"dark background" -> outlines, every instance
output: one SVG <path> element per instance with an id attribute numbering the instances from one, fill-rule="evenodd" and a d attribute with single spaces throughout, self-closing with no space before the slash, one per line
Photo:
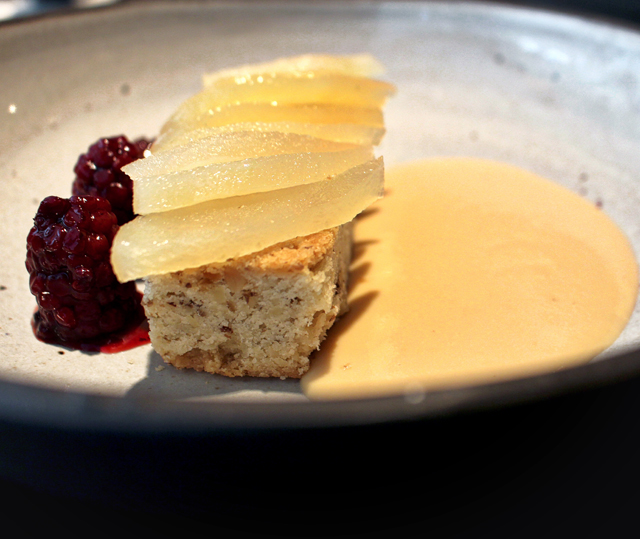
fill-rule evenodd
<path id="1" fill-rule="evenodd" d="M 501 3 L 527 5 L 557 11 L 566 11 L 576 13 L 584 13 L 601 17 L 620 20 L 624 20 L 636 23 L 640 23 L 640 0 L 530 0 L 532 1 L 514 2 L 503 2 Z"/>
<path id="2" fill-rule="evenodd" d="M 37 537 L 61 533 L 71 537 L 101 538 L 106 537 L 417 537 L 504 538 L 640 537 L 640 378 L 539 402 L 439 420 L 341 429 L 334 428 L 291 432 L 267 432 L 255 440 L 234 432 L 218 447 L 213 439 L 191 445 L 188 440 L 121 439 L 107 444 L 98 436 L 75 432 L 61 441 L 55 432 L 22 432 L 18 429 L 3 432 L 0 443 L 4 455 L 13 447 L 32 447 L 37 453 L 51 445 L 52 481 L 38 481 L 38 468 L 0 479 L 0 532 L 5 537 Z M 542 0 L 523 4 L 602 18 L 634 25 L 640 24 L 640 1 L 604 0 Z M 104 469 L 94 471 L 102 483 L 76 477 L 83 489 L 67 491 L 54 478 L 82 467 L 56 450 L 64 443 L 77 460 L 103 452 Z M 204 470 L 213 462 L 222 470 L 240 457 L 247 459 L 247 468 L 209 476 Z M 156 474 L 136 467 L 136 459 L 155 459 Z M 53 1 L 43 3 L 48 10 L 69 4 Z M 266 460 L 263 468 L 249 465 L 251 458 Z M 306 472 L 312 462 L 320 463 L 315 474 Z M 188 483 L 180 479 L 183 473 L 191 474 Z"/>
<path id="3" fill-rule="evenodd" d="M 110 436 L 70 430 L 5 428 L 0 439 L 0 460 L 8 455 L 7 447 L 21 448 L 26 457 L 8 456 L 20 469 L 20 481 L 15 480 L 17 468 L 12 469 L 13 480 L 0 481 L 0 520 L 4 537 L 39 537 L 61 532 L 70 537 L 112 538 L 117 537 L 346 537 L 521 538 L 630 538 L 639 536 L 640 474 L 638 419 L 640 412 L 640 377 L 618 383 L 532 403 L 438 419 L 355 427 L 216 433 L 193 433 L 189 436 Z"/>

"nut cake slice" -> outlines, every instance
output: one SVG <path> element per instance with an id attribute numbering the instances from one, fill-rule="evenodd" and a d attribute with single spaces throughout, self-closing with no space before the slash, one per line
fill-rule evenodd
<path id="1" fill-rule="evenodd" d="M 352 243 L 352 223 L 280 243 L 253 254 L 224 262 L 147 278 L 143 302 L 149 321 L 151 339 L 155 349 L 165 361 L 179 368 L 187 368 L 230 376 L 299 378 L 309 369 L 309 354 L 318 347 L 338 316 L 347 311 L 347 281 Z"/>

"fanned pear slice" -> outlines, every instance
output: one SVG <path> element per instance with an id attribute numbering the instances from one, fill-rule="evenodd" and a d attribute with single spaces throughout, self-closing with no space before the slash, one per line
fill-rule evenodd
<path id="1" fill-rule="evenodd" d="M 265 123 L 284 122 L 293 122 L 307 124 L 352 124 L 365 125 L 380 128 L 384 127 L 383 112 L 378 108 L 372 108 L 325 104 L 304 103 L 287 105 L 268 103 L 243 103 L 235 105 L 231 105 L 209 109 L 202 114 L 180 120 L 170 119 L 161 128 L 158 140 L 151 149 L 155 151 L 156 146 L 161 145 L 164 136 L 172 136 L 193 130 L 209 128 L 233 124 L 261 122 Z"/>
<path id="2" fill-rule="evenodd" d="M 153 145 L 152 152 L 156 153 L 188 144 L 197 140 L 225 133 L 246 131 L 291 133 L 306 135 L 316 138 L 346 143 L 370 146 L 379 144 L 385 133 L 385 128 L 360 124 L 329 124 L 286 122 L 257 122 L 253 123 L 244 122 L 215 127 L 201 128 L 188 131 L 173 130 L 160 135 Z"/>
<path id="3" fill-rule="evenodd" d="M 134 212 L 143 215 L 190 206 L 214 199 L 240 196 L 328 180 L 334 176 L 344 172 L 373 158 L 373 147 L 358 146 L 352 149 L 342 151 L 325 153 L 314 152 L 269 156 L 204 166 L 189 170 L 183 170 L 160 176 L 136 179 L 134 183 Z"/>
<path id="4" fill-rule="evenodd" d="M 389 83 L 363 77 L 355 77 L 338 74 L 327 74 L 315 72 L 288 72 L 286 73 L 220 79 L 197 94 L 183 102 L 169 120 L 181 123 L 194 118 L 198 118 L 219 107 L 243 103 L 271 103 L 284 104 L 321 103 L 356 107 L 381 108 L 388 98 L 395 93 L 395 87 Z"/>
<path id="5" fill-rule="evenodd" d="M 383 161 L 379 158 L 353 168 L 331 180 L 240 197 L 220 199 L 181 209 L 138 217 L 120 228 L 114 240 L 111 257 L 112 266 L 119 281 L 124 282 L 156 274 L 162 274 L 222 261 L 259 251 L 271 245 L 299 236 L 304 236 L 348 222 L 383 195 Z"/>
<path id="6" fill-rule="evenodd" d="M 369 53 L 337 56 L 325 54 L 308 54 L 292 57 L 280 58 L 268 62 L 251 64 L 221 70 L 203 75 L 203 86 L 208 86 L 223 78 L 236 77 L 243 77 L 268 73 L 280 73 L 290 71 L 323 71 L 339 73 L 347 75 L 367 77 L 375 77 L 383 74 L 385 70 L 382 64 Z"/>
<path id="7" fill-rule="evenodd" d="M 216 163 L 221 163 L 257 157 L 295 153 L 318 152 L 333 152 L 353 149 L 356 145 L 331 141 L 293 133 L 244 131 L 223 133 L 197 140 L 190 144 L 152 153 L 143 159 L 139 159 L 121 168 L 134 182 L 140 178 L 164 175 L 173 172 L 187 170 Z"/>
<path id="8" fill-rule="evenodd" d="M 381 127 L 385 125 L 381 108 L 314 103 L 278 104 L 279 103 L 242 103 L 216 107 L 206 110 L 203 115 L 190 118 L 178 125 L 168 119 L 161 129 L 161 133 L 178 128 L 185 130 L 199 128 L 215 127 L 233 123 L 252 122 L 291 122 L 332 124 L 347 123 L 362 124 Z"/>

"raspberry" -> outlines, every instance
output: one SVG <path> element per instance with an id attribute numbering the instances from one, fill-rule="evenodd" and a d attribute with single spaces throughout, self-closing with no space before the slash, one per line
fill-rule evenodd
<path id="1" fill-rule="evenodd" d="M 132 182 L 128 175 L 120 170 L 124 166 L 142 157 L 145 151 L 152 142 L 143 138 L 131 142 L 123 135 L 110 138 L 102 138 L 89 147 L 88 151 L 80 156 L 74 168 L 76 177 L 72 187 L 72 194 L 79 196 L 89 195 L 106 198 L 110 203 L 120 225 L 132 220 L 134 216 L 132 204 Z"/>
<path id="2" fill-rule="evenodd" d="M 139 319 L 141 311 L 140 296 L 134 282 L 119 284 L 112 270 L 110 262 L 110 250 L 114 236 L 118 229 L 117 219 L 108 200 L 92 196 L 73 196 L 68 199 L 51 196 L 42 201 L 34 219 L 34 225 L 28 235 L 26 266 L 30 276 L 30 290 L 37 300 L 38 310 L 34 317 L 35 336 L 46 342 L 83 342 L 105 336 L 122 329 Z"/>

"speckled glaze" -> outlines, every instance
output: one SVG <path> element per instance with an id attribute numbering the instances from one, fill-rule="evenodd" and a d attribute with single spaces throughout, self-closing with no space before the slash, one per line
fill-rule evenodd
<path id="1" fill-rule="evenodd" d="M 297 381 L 230 379 L 171 368 L 148 346 L 117 354 L 91 355 L 43 344 L 33 337 L 29 321 L 35 306 L 24 264 L 25 240 L 39 201 L 47 195 L 70 196 L 75 160 L 100 136 L 152 137 L 177 105 L 200 88 L 201 73 L 235 65 L 309 52 L 348 53 L 371 52 L 389 68 L 386 77 L 399 88 L 386 110 L 387 134 L 380 149 L 387 166 L 423 157 L 462 155 L 502 160 L 546 176 L 599 204 L 628 235 L 636 252 L 640 254 L 640 83 L 640 35 L 634 31 L 561 14 L 480 3 L 281 3 L 239 4 L 147 2 L 0 26 L 0 179 L 4 191 L 0 201 L 0 329 L 0 381 L 110 397 L 157 398 L 161 401 L 285 402 L 279 412 L 287 416 L 287 402 L 305 402 Z M 627 329 L 606 356 L 640 347 L 640 313 L 637 308 Z M 426 403 L 426 399 L 411 397 L 410 403 Z"/>

